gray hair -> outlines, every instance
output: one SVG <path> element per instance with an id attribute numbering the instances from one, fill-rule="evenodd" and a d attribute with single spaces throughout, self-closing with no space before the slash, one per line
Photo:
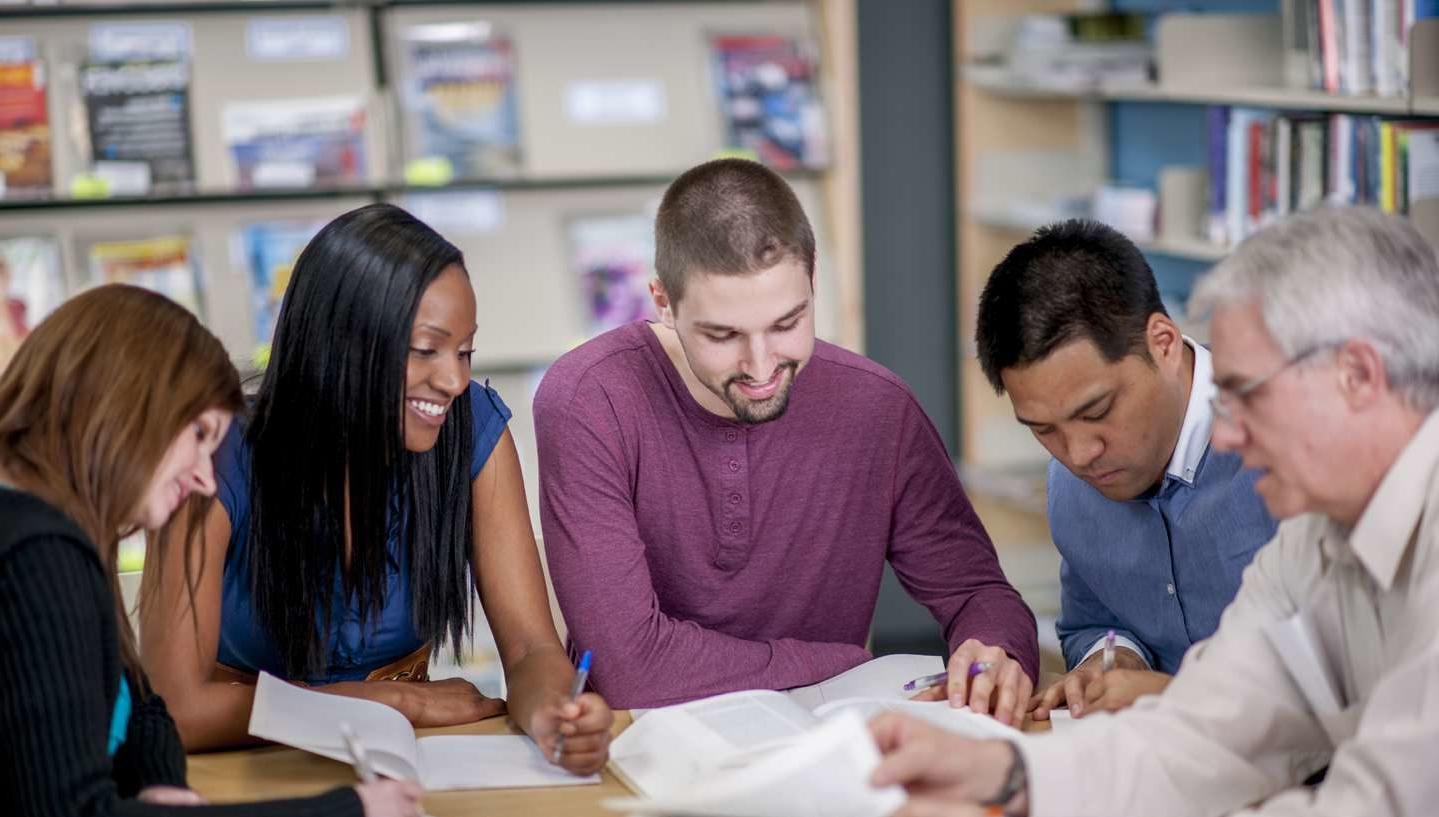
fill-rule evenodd
<path id="1" fill-rule="evenodd" d="M 1353 339 L 1369 341 L 1381 354 L 1390 386 L 1415 410 L 1427 412 L 1439 405 L 1439 267 L 1434 249 L 1406 219 L 1370 208 L 1354 207 L 1324 207 L 1287 218 L 1254 234 L 1197 283 L 1189 307 L 1191 315 L 1201 317 L 1218 308 L 1254 301 L 1259 306 L 1266 328 L 1286 357 Z"/>

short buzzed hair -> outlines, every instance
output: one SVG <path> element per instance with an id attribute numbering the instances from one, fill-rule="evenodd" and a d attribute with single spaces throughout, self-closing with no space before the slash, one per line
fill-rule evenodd
<path id="1" fill-rule="evenodd" d="M 1151 364 L 1146 335 L 1149 318 L 1156 313 L 1167 315 L 1152 271 L 1140 250 L 1128 238 L 1107 225 L 1090 220 L 1074 219 L 1042 227 L 1031 238 L 1013 248 L 991 274 L 980 297 L 976 328 L 976 341 L 980 366 L 996 393 L 1004 393 L 1003 370 L 1030 365 L 1048 357 L 1056 348 L 1075 340 L 1091 340 L 1107 362 L 1114 363 L 1132 354 Z"/>
<path id="2" fill-rule="evenodd" d="M 688 279 L 696 272 L 723 275 L 747 275 L 766 270 L 787 259 L 801 262 L 812 280 L 815 263 L 815 238 L 802 206 L 788 184 L 774 171 L 755 161 L 729 158 L 706 162 L 683 173 L 667 188 L 656 217 L 656 273 L 672 304 L 680 302 Z"/>

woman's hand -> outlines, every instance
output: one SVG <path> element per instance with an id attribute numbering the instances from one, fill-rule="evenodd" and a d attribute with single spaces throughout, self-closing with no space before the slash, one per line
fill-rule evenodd
<path id="1" fill-rule="evenodd" d="M 197 806 L 209 804 L 207 800 L 198 793 L 188 788 L 165 785 L 152 785 L 144 788 L 137 794 L 137 799 L 143 802 L 156 805 L 179 806 Z"/>
<path id="2" fill-rule="evenodd" d="M 407 717 L 415 727 L 438 727 L 466 724 L 505 714 L 506 700 L 487 697 L 471 683 L 461 678 L 450 678 L 436 681 L 366 681 L 337 683 L 318 688 L 326 693 L 379 701 L 397 709 Z"/>
<path id="3" fill-rule="evenodd" d="M 533 712 L 526 730 L 547 757 L 573 774 L 586 775 L 596 773 L 606 764 L 614 714 L 602 697 L 593 693 L 587 693 L 572 701 L 561 695 L 552 695 Z M 559 755 L 554 754 L 557 738 L 562 735 L 564 739 Z"/>
<path id="4" fill-rule="evenodd" d="M 375 782 L 356 785 L 355 789 L 362 803 L 365 817 L 422 817 L 421 799 L 423 791 L 419 785 L 411 781 L 387 780 L 380 780 Z"/>

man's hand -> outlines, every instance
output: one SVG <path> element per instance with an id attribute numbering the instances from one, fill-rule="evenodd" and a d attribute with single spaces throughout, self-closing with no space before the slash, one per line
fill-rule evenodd
<path id="1" fill-rule="evenodd" d="M 1032 717 L 1036 720 L 1047 720 L 1051 710 L 1067 705 L 1072 716 L 1078 718 L 1092 710 L 1088 695 L 1089 687 L 1102 677 L 1102 652 L 1096 651 L 1070 672 L 1033 697 L 1029 703 Z M 1116 669 L 1111 672 L 1139 672 L 1151 675 L 1163 675 L 1150 672 L 1142 657 L 1126 647 L 1116 647 L 1114 652 Z"/>
<path id="2" fill-rule="evenodd" d="M 948 684 L 923 691 L 914 696 L 913 700 L 942 700 L 947 698 L 955 708 L 968 705 L 976 713 L 991 714 L 1002 723 L 1018 727 L 1028 707 L 1033 684 L 1019 663 L 998 647 L 988 646 L 974 639 L 968 639 L 960 645 L 948 663 Z M 985 668 L 971 676 L 970 669 L 977 664 Z"/>
<path id="3" fill-rule="evenodd" d="M 1085 688 L 1085 712 L 1116 711 L 1129 707 L 1141 696 L 1162 693 L 1173 677 L 1163 673 L 1145 670 L 1123 670 L 1117 669 L 1102 675 Z"/>
<path id="4" fill-rule="evenodd" d="M 879 716 L 870 722 L 870 731 L 883 758 L 871 778 L 872 785 L 879 787 L 897 784 L 905 788 L 908 798 L 906 804 L 892 817 L 962 817 L 992 813 L 976 805 L 995 796 L 1007 781 L 1017 750 L 1007 742 L 994 740 L 976 741 L 903 715 L 891 713 Z M 1028 792 L 1021 790 L 1010 803 L 1006 814 L 1027 814 Z"/>

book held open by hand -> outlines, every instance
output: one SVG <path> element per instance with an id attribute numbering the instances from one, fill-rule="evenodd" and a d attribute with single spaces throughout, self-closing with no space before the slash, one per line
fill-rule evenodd
<path id="1" fill-rule="evenodd" d="M 374 701 L 329 694 L 296 686 L 263 672 L 259 676 L 249 727 L 249 734 L 349 764 L 351 759 L 338 724 L 347 722 L 361 742 L 374 770 L 385 777 L 417 781 L 428 791 L 599 784 L 599 775 L 580 777 L 550 763 L 530 737 L 518 735 L 440 735 L 417 738 L 408 719 L 396 709 Z"/>

